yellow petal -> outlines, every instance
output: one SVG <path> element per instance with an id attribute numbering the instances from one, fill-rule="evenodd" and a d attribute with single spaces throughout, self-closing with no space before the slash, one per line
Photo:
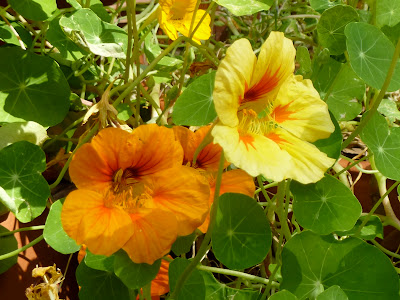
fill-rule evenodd
<path id="1" fill-rule="evenodd" d="M 296 52 L 291 40 L 285 38 L 283 32 L 271 32 L 269 36 L 262 46 L 254 71 L 249 90 L 245 93 L 245 98 L 248 102 L 252 98 L 260 100 L 263 96 L 273 91 L 277 91 L 279 87 L 294 70 L 295 65 L 294 62 Z"/>
<path id="2" fill-rule="evenodd" d="M 211 35 L 211 31 L 210 24 L 211 20 L 210 15 L 203 10 L 199 9 L 196 14 L 194 23 L 193 30 L 201 20 L 204 14 L 207 14 L 199 27 L 194 34 L 193 40 L 199 44 L 200 44 L 200 40 L 207 40 Z M 192 12 L 186 14 L 183 20 L 176 20 L 174 23 L 177 30 L 184 36 L 189 37 L 189 32 L 192 20 L 193 14 Z"/>
<path id="3" fill-rule="evenodd" d="M 291 155 L 292 159 L 292 167 L 288 170 L 287 170 L 285 178 L 291 178 L 301 183 L 306 184 L 319 181 L 324 175 L 328 168 L 334 164 L 335 160 L 329 157 L 315 146 L 298 138 L 283 130 L 277 129 L 274 134 L 278 136 L 277 140 L 280 147 Z"/>
<path id="4" fill-rule="evenodd" d="M 280 126 L 299 138 L 303 140 L 313 142 L 319 139 L 323 139 L 329 137 L 334 130 L 334 126 L 330 118 L 327 104 L 321 100 L 318 93 L 314 88 L 310 80 L 303 80 L 301 76 L 292 76 L 282 86 L 277 96 L 274 106 L 274 111 L 270 114 Z"/>
<path id="5" fill-rule="evenodd" d="M 84 190 L 76 190 L 69 194 L 63 206 L 61 217 L 64 229 L 71 238 L 75 239 L 78 244 L 85 244 L 92 253 L 100 255 L 110 255 L 120 249 L 129 239 L 133 233 L 131 218 L 126 212 L 118 208 L 109 208 L 104 206 L 103 195 L 94 191 Z"/>
<path id="6" fill-rule="evenodd" d="M 178 38 L 178 34 L 176 29 L 173 23 L 169 21 L 167 13 L 160 6 L 158 10 L 158 17 L 159 23 L 161 28 L 164 32 L 170 39 L 175 40 Z M 161 2 L 160 0 L 160 4 L 161 6 Z"/>
<path id="7" fill-rule="evenodd" d="M 175 216 L 168 212 L 163 211 L 159 209 L 153 209 L 143 213 L 131 215 L 134 231 L 131 237 L 123 247 L 123 248 L 135 263 L 143 263 L 152 264 L 170 251 L 171 246 L 177 237 L 177 224 Z"/>
<path id="8" fill-rule="evenodd" d="M 223 124 L 233 127 L 238 125 L 237 111 L 243 98 L 245 91 L 250 84 L 253 71 L 256 61 L 256 57 L 248 40 L 246 39 L 239 39 L 232 44 L 228 49 L 225 57 L 221 62 L 216 73 L 215 84 L 213 94 L 213 99 L 218 117 Z"/>
<path id="9" fill-rule="evenodd" d="M 215 143 L 220 144 L 224 150 L 227 160 L 254 177 L 261 174 L 265 177 L 272 180 L 277 181 L 283 180 L 285 175 L 291 164 L 290 162 L 291 158 L 286 151 L 282 151 L 274 141 L 262 135 L 246 133 L 239 134 L 238 128 L 232 128 L 221 124 L 217 124 L 212 131 Z"/>
<path id="10" fill-rule="evenodd" d="M 160 172 L 146 178 L 153 190 L 153 205 L 157 208 L 172 212 L 176 217 L 178 224 L 178 235 L 182 236 L 191 234 L 196 228 L 202 224 L 209 210 L 209 202 L 210 189 L 209 185 L 205 178 L 196 170 L 186 166 L 182 166 Z"/>

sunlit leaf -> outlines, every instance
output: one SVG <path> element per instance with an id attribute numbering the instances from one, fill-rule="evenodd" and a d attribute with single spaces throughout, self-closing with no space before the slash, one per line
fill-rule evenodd
<path id="1" fill-rule="evenodd" d="M 41 214 L 45 208 L 47 199 L 50 194 L 49 186 L 41 174 L 45 170 L 46 166 L 45 153 L 37 146 L 25 141 L 19 141 L 0 150 L 0 201 L 14 213 L 20 222 L 29 222 Z"/>
<path id="2" fill-rule="evenodd" d="M 332 7 L 336 5 L 341 4 L 341 1 L 339 0 L 310 0 L 310 4 L 313 9 L 319 12 L 321 12 Z"/>
<path id="3" fill-rule="evenodd" d="M 114 272 L 114 263 L 115 255 L 108 256 L 100 255 L 96 255 L 92 253 L 87 249 L 86 248 L 85 264 L 89 267 L 96 270 Z"/>
<path id="4" fill-rule="evenodd" d="M 325 177 L 316 183 L 304 185 L 297 182 L 293 182 L 290 187 L 294 197 L 293 206 L 293 211 L 299 224 L 305 228 L 310 229 L 319 234 L 327 234 L 336 231 L 350 230 L 355 224 L 361 213 L 361 205 L 350 189 L 338 180 L 329 175 L 325 175 Z"/>
<path id="5" fill-rule="evenodd" d="M 17 37 L 11 29 L 6 22 L 0 20 L 0 40 L 1 40 L 9 44 L 13 44 L 19 46 L 20 46 L 20 42 L 19 42 Z M 24 44 L 29 47 L 32 45 L 32 37 L 30 33 L 22 26 L 19 23 L 15 22 L 10 22 L 10 23 L 17 32 Z"/>
<path id="6" fill-rule="evenodd" d="M 360 232 L 359 237 L 365 240 L 373 240 L 377 237 L 383 239 L 383 226 L 381 221 L 378 216 L 372 215 L 367 222 L 363 227 Z M 357 221 L 354 227 L 351 229 L 347 231 L 341 231 L 343 232 L 338 231 L 335 233 L 341 236 L 351 236 L 355 235 L 358 231 L 360 226 L 364 220 L 365 220 L 366 216 L 361 216 Z"/>
<path id="7" fill-rule="evenodd" d="M 206 125 L 213 121 L 217 117 L 214 105 L 212 95 L 214 87 L 215 71 L 199 77 L 188 86 L 178 98 L 175 104 L 172 116 L 173 120 L 176 125 L 182 125 L 199 126 Z"/>
<path id="8" fill-rule="evenodd" d="M 28 19 L 38 21 L 43 21 L 49 18 L 52 14 L 57 8 L 56 0 L 8 0 L 8 2 L 12 7 L 16 11 L 23 16 Z"/>
<path id="9" fill-rule="evenodd" d="M 253 198 L 242 194 L 226 193 L 220 197 L 217 211 L 215 227 L 212 233 L 212 244 L 215 257 L 222 263 L 228 267 L 234 269 L 244 269 L 255 265 L 263 260 L 269 251 L 272 241 L 272 236 L 270 227 L 264 211 Z"/>
<path id="10" fill-rule="evenodd" d="M 139 264 L 134 263 L 129 257 L 126 252 L 121 250 L 115 254 L 114 267 L 114 272 L 127 287 L 131 289 L 138 289 L 144 286 L 152 281 L 156 276 L 160 268 L 161 264 L 161 259 L 157 260 L 151 265 L 145 263 Z"/>
<path id="11" fill-rule="evenodd" d="M 400 1 L 396 0 L 378 0 L 380 1 L 376 1 L 376 22 L 378 27 L 383 27 L 381 26 L 387 25 L 391 27 L 394 26 L 400 22 Z"/>
<path id="12" fill-rule="evenodd" d="M 233 14 L 237 16 L 250 15 L 263 10 L 269 10 L 269 8 L 273 5 L 274 1 L 272 0 L 216 0 L 215 2 L 220 5 L 225 7 Z"/>
<path id="13" fill-rule="evenodd" d="M 0 144 L 0 149 L 1 149 L 15 142 L 24 140 L 29 142 L 33 144 L 40 145 L 48 138 L 46 129 L 38 123 L 34 122 L 18 122 L 14 123 L 8 123 L 3 125 L 0 129 L 0 137 L 1 135 Z"/>
<path id="14" fill-rule="evenodd" d="M 282 271 L 283 281 L 280 288 L 288 290 L 301 299 L 313 298 L 331 286 L 337 285 L 345 292 L 349 299 L 360 300 L 391 299 L 399 299 L 399 281 L 397 273 L 388 257 L 375 247 L 359 239 L 350 237 L 340 241 L 331 236 L 320 236 L 310 231 L 305 231 L 295 235 L 285 244 L 282 254 Z"/>
<path id="15" fill-rule="evenodd" d="M 330 287 L 329 288 L 317 296 L 316 300 L 348 300 L 348 297 L 340 287 L 336 285 Z"/>
<path id="16" fill-rule="evenodd" d="M 44 126 L 49 126 L 57 124 L 62 121 L 69 109 L 69 100 L 70 90 L 67 82 L 62 72 L 56 63 L 51 59 L 47 57 L 34 54 L 16 47 L 11 48 L 0 48 L 0 123 L 18 122 L 25 121 L 34 121 Z"/>
<path id="17" fill-rule="evenodd" d="M 390 64 L 394 53 L 394 46 L 390 41 L 379 29 L 372 25 L 365 23 L 358 23 L 354 22 L 347 25 L 345 30 L 347 49 L 349 56 L 351 65 L 356 74 L 367 83 L 367 84 L 376 89 L 381 89 L 389 69 Z M 400 65 L 398 62 L 387 91 L 394 91 L 400 88 Z"/>
<path id="18" fill-rule="evenodd" d="M 378 112 L 379 112 L 387 117 L 392 123 L 400 119 L 400 112 L 396 104 L 396 102 L 390 99 L 385 99 L 387 98 L 383 99 L 382 100 L 378 108 Z"/>
<path id="19" fill-rule="evenodd" d="M 337 5 L 324 11 L 317 25 L 317 31 L 320 44 L 324 47 L 329 49 L 331 54 L 336 55 L 343 53 L 346 49 L 346 38 L 344 34 L 344 30 L 346 25 L 352 22 L 355 22 L 359 20 L 359 17 L 355 9 L 350 6 L 346 5 Z"/>
<path id="20" fill-rule="evenodd" d="M 290 292 L 286 290 L 282 290 L 277 293 L 273 294 L 272 296 L 267 299 L 269 300 L 297 300 L 298 298 Z"/>
<path id="21" fill-rule="evenodd" d="M 61 221 L 61 215 L 62 205 L 61 201 L 57 201 L 51 205 L 49 214 L 46 220 L 45 227 L 43 233 L 45 241 L 55 250 L 63 254 L 73 253 L 79 250 L 80 246 L 76 244 L 74 240 L 69 237 L 63 229 Z"/>
<path id="22" fill-rule="evenodd" d="M 15 250 L 17 250 L 18 246 L 17 240 L 13 234 L 9 234 L 11 235 L 1 236 L 0 239 L 0 255 L 6 254 Z M 6 259 L 0 260 L 0 274 L 4 273 L 6 271 L 15 264 L 17 263 L 18 255 L 16 255 Z M 5 233 L 10 231 L 4 227 L 0 225 L 0 233 Z"/>

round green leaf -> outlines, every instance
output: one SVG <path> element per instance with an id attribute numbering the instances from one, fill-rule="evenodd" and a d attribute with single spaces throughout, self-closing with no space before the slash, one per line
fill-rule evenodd
<path id="1" fill-rule="evenodd" d="M 0 21 L 0 40 L 1 40 L 9 44 L 13 44 L 19 47 L 20 47 L 20 43 L 17 37 L 5 21 Z M 31 47 L 32 43 L 32 37 L 29 31 L 28 31 L 22 26 L 19 23 L 15 22 L 9 22 L 12 26 L 17 32 L 21 39 L 25 45 L 26 46 Z"/>
<path id="2" fill-rule="evenodd" d="M 269 300 L 297 300 L 298 298 L 290 292 L 286 290 L 282 290 L 277 293 L 273 294 L 272 296 L 267 299 Z"/>
<path id="3" fill-rule="evenodd" d="M 341 1 L 339 0 L 334 0 L 336 1 L 330 0 L 310 0 L 310 6 L 316 11 L 321 12 L 332 7 L 341 3 Z"/>
<path id="4" fill-rule="evenodd" d="M 111 272 L 96 270 L 90 268 L 82 261 L 79 265 L 76 271 L 76 278 L 78 283 L 81 288 L 79 292 L 79 300 L 92 300 L 94 299 L 99 300 L 122 299 L 130 299 L 130 295 L 129 290 L 113 272 Z"/>
<path id="5" fill-rule="evenodd" d="M 348 297 L 340 287 L 336 285 L 330 287 L 329 288 L 317 296 L 316 300 L 348 300 Z"/>
<path id="6" fill-rule="evenodd" d="M 76 12 L 62 16 L 59 23 L 67 36 L 79 46 L 97 55 L 108 57 L 120 58 L 124 59 L 126 54 L 128 37 L 126 32 L 121 28 L 115 25 L 104 22 L 90 9 L 79 9 Z"/>
<path id="7" fill-rule="evenodd" d="M 250 15 L 263 10 L 269 10 L 269 9 L 274 2 L 273 0 L 216 0 L 215 2 L 220 5 L 225 7 L 233 14 L 237 16 Z"/>
<path id="8" fill-rule="evenodd" d="M 21 121 L 34 121 L 44 126 L 50 126 L 55 125 L 62 121 L 67 113 L 69 108 L 69 100 L 70 90 L 67 82 L 62 72 L 56 63 L 51 59 L 47 57 L 37 55 L 14 46 L 13 48 L 0 48 L 0 123 L 5 123 Z"/>
<path id="9" fill-rule="evenodd" d="M 114 272 L 127 287 L 131 289 L 138 289 L 143 287 L 152 281 L 156 276 L 160 268 L 161 264 L 161 259 L 157 260 L 151 265 L 145 263 L 139 264 L 134 263 L 129 257 L 126 252 L 121 250 L 115 254 L 114 265 Z"/>
<path id="10" fill-rule="evenodd" d="M 196 236 L 195 232 L 192 233 L 192 234 L 185 236 L 181 236 L 176 239 L 171 248 L 171 249 L 177 257 L 178 256 L 182 254 L 184 254 L 190 251 Z"/>
<path id="11" fill-rule="evenodd" d="M 215 71 L 211 72 L 211 73 L 200 76 L 188 86 L 178 98 L 175 104 L 172 116 L 173 120 L 176 125 L 182 125 L 199 126 L 206 125 L 213 121 L 217 117 L 212 96 L 214 87 L 215 75 Z"/>
<path id="12" fill-rule="evenodd" d="M 346 49 L 346 38 L 344 34 L 344 30 L 346 25 L 352 22 L 355 22 L 359 20 L 359 16 L 355 9 L 350 6 L 346 5 L 337 5 L 324 11 L 318 23 L 317 27 L 317 31 L 320 44 L 324 47 L 329 49 L 332 55 L 338 55 L 343 53 Z"/>
<path id="13" fill-rule="evenodd" d="M 350 230 L 354 226 L 362 211 L 360 203 L 350 190 L 340 181 L 329 175 L 325 175 L 325 177 L 316 183 L 304 185 L 297 182 L 291 183 L 291 190 L 294 196 L 293 209 L 296 219 L 300 225 L 317 233 L 322 234 L 327 234 L 336 231 Z"/>
<path id="14" fill-rule="evenodd" d="M 190 275 L 181 289 L 175 300 L 205 300 L 206 290 L 205 283 L 203 278 L 198 269 L 194 269 Z M 177 281 L 182 273 L 190 263 L 190 261 L 183 259 L 178 257 L 170 263 L 168 272 L 169 276 L 169 280 L 170 292 L 174 292 Z"/>
<path id="15" fill-rule="evenodd" d="M 0 255 L 6 254 L 11 252 L 15 250 L 17 250 L 18 246 L 17 240 L 13 234 L 9 234 L 11 235 L 1 236 L 0 239 Z M 14 256 L 6 259 L 0 260 L 0 274 L 4 273 L 6 271 L 15 264 L 17 263 L 18 255 Z M 0 233 L 5 233 L 10 231 L 4 227 L 0 225 Z"/>
<path id="16" fill-rule="evenodd" d="M 342 135 L 340 127 L 338 123 L 332 113 L 330 113 L 330 116 L 333 123 L 335 127 L 335 130 L 328 138 L 315 141 L 313 144 L 318 147 L 318 149 L 325 153 L 330 157 L 336 159 L 338 159 L 341 153 Z"/>
<path id="17" fill-rule="evenodd" d="M 57 8 L 56 0 L 8 0 L 8 2 L 12 7 L 16 11 L 23 16 L 28 19 L 38 21 L 43 21 L 49 18 L 52 14 Z"/>
<path id="18" fill-rule="evenodd" d="M 351 65 L 356 74 L 367 83 L 367 84 L 376 89 L 381 89 L 387 74 L 394 52 L 394 46 L 390 41 L 379 29 L 372 25 L 365 23 L 358 23 L 354 22 L 347 25 L 345 30 L 347 49 L 349 56 Z M 394 91 L 400 88 L 400 65 L 398 63 L 387 91 Z"/>
<path id="19" fill-rule="evenodd" d="M 400 21 L 400 1 L 398 0 L 378 0 L 380 1 L 376 1 L 376 22 L 378 27 L 381 27 L 385 25 L 392 27 L 399 23 Z"/>
<path id="20" fill-rule="evenodd" d="M 390 99 L 385 98 L 384 100 L 383 98 L 378 108 L 378 112 L 379 112 L 387 117 L 392 123 L 400 119 L 400 112 L 396 104 L 396 101 L 394 101 Z"/>
<path id="21" fill-rule="evenodd" d="M 49 214 L 46 220 L 45 227 L 43 233 L 45 241 L 55 250 L 63 254 L 68 254 L 73 253 L 79 250 L 80 248 L 73 239 L 70 238 L 63 229 L 61 221 L 61 215 L 62 205 L 61 201 L 57 201 L 51 205 Z"/>
<path id="22" fill-rule="evenodd" d="M 100 255 L 96 255 L 92 253 L 87 249 L 86 248 L 85 264 L 89 267 L 96 270 L 114 272 L 114 263 L 115 255 L 108 256 Z"/>
<path id="23" fill-rule="evenodd" d="M 15 142 L 24 140 L 37 145 L 40 145 L 48 138 L 46 128 L 35 122 L 29 121 L 31 122 L 24 122 L 8 123 L 3 125 L 0 129 L 0 134 L 1 138 L 0 143 L 0 149 L 1 149 Z"/>
<path id="24" fill-rule="evenodd" d="M 337 285 L 345 292 L 349 299 L 356 300 L 399 299 L 399 281 L 397 273 L 388 257 L 375 247 L 370 245 L 359 239 L 351 237 L 340 241 L 331 236 L 320 236 L 307 230 L 294 236 L 285 244 L 282 254 L 282 271 L 283 281 L 280 288 L 289 290 L 300 299 L 314 298 L 324 290 L 332 286 Z"/>
<path id="25" fill-rule="evenodd" d="M 255 265 L 263 260 L 266 256 L 271 246 L 272 240 L 272 236 L 268 220 L 264 211 L 253 198 L 242 194 L 226 193 L 220 197 L 217 210 L 216 221 L 212 236 L 213 251 L 216 258 L 226 266 L 232 269 L 244 269 Z"/>
<path id="26" fill-rule="evenodd" d="M 360 232 L 359 237 L 365 240 L 373 240 L 377 237 L 383 239 L 383 226 L 381 221 L 379 217 L 374 215 L 371 215 L 369 219 L 365 225 L 363 227 Z M 358 231 L 360 226 L 364 220 L 365 220 L 366 216 L 361 216 L 357 221 L 355 226 L 350 230 L 346 231 L 337 231 L 336 234 L 340 236 L 351 236 L 355 235 Z"/>
<path id="27" fill-rule="evenodd" d="M 400 127 L 390 128 L 389 127 L 384 117 L 378 113 L 375 114 L 364 128 L 360 135 L 362 140 L 365 142 L 374 155 L 375 163 L 378 170 L 386 177 L 396 180 L 400 180 Z"/>
<path id="28" fill-rule="evenodd" d="M 30 222 L 42 213 L 46 206 L 46 201 L 50 194 L 50 190 L 48 184 L 41 174 L 46 168 L 45 153 L 37 146 L 25 141 L 21 141 L 10 145 L 0 150 L 0 201 L 14 213 L 20 222 Z"/>
<path id="29" fill-rule="evenodd" d="M 302 75 L 305 78 L 309 78 L 309 76 L 312 72 L 310 54 L 307 48 L 303 46 L 299 46 L 296 51 L 296 60 L 300 65 L 299 69 L 298 69 L 296 74 Z"/>

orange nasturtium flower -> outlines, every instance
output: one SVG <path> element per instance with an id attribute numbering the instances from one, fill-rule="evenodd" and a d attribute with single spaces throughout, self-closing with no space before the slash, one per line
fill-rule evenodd
<path id="1" fill-rule="evenodd" d="M 179 140 L 184 151 L 184 155 L 183 164 L 196 169 L 208 180 L 211 191 L 209 199 L 209 205 L 212 205 L 214 198 L 216 178 L 220 157 L 223 149 L 218 144 L 210 143 L 202 149 L 197 157 L 195 165 L 193 163 L 194 153 L 212 126 L 206 126 L 201 128 L 194 132 L 185 127 L 175 126 L 174 129 L 176 139 Z M 241 193 L 253 197 L 255 189 L 255 185 L 252 177 L 242 170 L 234 169 L 223 173 L 221 178 L 220 195 L 224 193 Z M 209 213 L 207 216 L 203 224 L 198 229 L 204 233 L 208 230 L 210 219 Z M 226 161 L 224 167 L 226 167 L 230 164 Z"/>
<path id="2" fill-rule="evenodd" d="M 219 66 L 216 75 L 213 97 L 219 121 L 213 129 L 214 142 L 220 144 L 224 150 L 227 160 L 254 176 L 262 175 L 275 181 L 291 178 L 304 184 L 319 181 L 325 172 L 335 161 L 330 158 L 311 143 L 319 139 L 327 138 L 334 130 L 334 126 L 330 118 L 327 105 L 320 98 L 318 93 L 314 88 L 310 80 L 305 80 L 300 76 L 293 75 L 294 67 L 295 50 L 292 42 L 279 32 L 272 32 L 261 48 L 257 59 L 248 40 L 242 39 L 235 41 L 227 51 L 226 56 Z"/>
<path id="3" fill-rule="evenodd" d="M 159 3 L 160 6 L 158 10 L 158 18 L 160 26 L 170 39 L 175 40 L 178 38 L 178 32 L 187 37 L 189 37 L 189 32 L 197 0 L 160 0 Z M 206 16 L 192 37 L 194 41 L 200 44 L 200 40 L 207 40 L 211 34 L 211 30 L 210 26 L 211 18 L 204 10 L 198 9 L 195 16 L 194 24 L 192 30 L 195 28 L 205 14 Z"/>
<path id="4" fill-rule="evenodd" d="M 110 255 L 122 248 L 135 263 L 152 263 L 166 254 L 177 237 L 190 234 L 203 223 L 209 208 L 208 200 L 210 191 L 207 181 L 193 169 L 181 165 L 183 154 L 180 144 L 175 140 L 173 130 L 153 124 L 140 126 L 131 133 L 115 128 L 108 128 L 101 131 L 92 139 L 91 143 L 83 145 L 76 153 L 70 165 L 70 177 L 79 189 L 71 192 L 64 203 L 61 217 L 63 226 L 67 234 L 79 244 L 85 244 L 92 253 L 102 255 Z"/>

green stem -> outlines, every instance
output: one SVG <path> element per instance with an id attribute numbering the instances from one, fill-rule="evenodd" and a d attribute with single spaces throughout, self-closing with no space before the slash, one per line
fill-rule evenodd
<path id="1" fill-rule="evenodd" d="M 63 137 L 67 132 L 82 122 L 84 118 L 84 116 L 82 116 L 82 117 L 76 120 L 67 127 L 63 132 L 52 139 L 46 143 L 43 147 L 43 149 L 46 149 L 52 144 L 56 141 Z"/>
<path id="2" fill-rule="evenodd" d="M 391 256 L 395 258 L 400 259 L 400 254 L 395 253 L 388 250 L 381 245 L 377 242 L 375 240 L 371 240 L 372 243 L 383 252 L 390 256 Z"/>
<path id="3" fill-rule="evenodd" d="M 366 116 L 362 120 L 359 125 L 349 137 L 344 141 L 342 145 L 342 149 L 346 148 L 363 129 L 366 125 L 371 119 L 377 110 L 383 98 L 390 83 L 397 63 L 400 52 L 400 39 L 399 39 L 396 46 L 392 59 L 389 69 L 382 87 L 377 98 L 374 102 L 373 105 Z"/>
<path id="4" fill-rule="evenodd" d="M 228 269 L 224 269 L 213 267 L 206 266 L 202 265 L 197 265 L 197 269 L 210 272 L 227 275 L 233 276 L 260 283 L 265 284 L 270 284 L 270 282 L 272 286 L 279 287 L 279 283 L 274 281 L 271 281 L 268 279 L 245 273 Z"/>
<path id="5" fill-rule="evenodd" d="M 46 225 L 37 225 L 39 226 L 35 226 L 20 228 L 12 231 L 0 233 L 0 237 L 4 236 L 13 235 L 14 233 L 26 231 L 39 230 L 43 230 L 45 226 Z"/>
<path id="6" fill-rule="evenodd" d="M 210 215 L 210 221 L 208 229 L 206 234 L 196 255 L 192 260 L 188 266 L 182 273 L 177 282 L 174 290 L 168 299 L 171 300 L 176 299 L 178 295 L 184 284 L 193 271 L 198 265 L 202 259 L 209 249 L 211 245 L 210 246 L 212 232 L 215 224 L 216 218 L 216 214 L 218 205 L 220 189 L 223 170 L 225 161 L 225 157 L 222 151 L 220 159 L 215 188 L 213 206 L 212 204 Z"/>
<path id="7" fill-rule="evenodd" d="M 370 156 L 371 155 L 367 155 L 356 161 L 355 161 L 347 166 L 347 167 L 342 169 L 334 175 L 334 177 L 338 177 L 342 175 L 342 173 L 343 173 L 349 170 L 354 166 L 361 162 L 362 161 L 367 160 Z"/>
<path id="8" fill-rule="evenodd" d="M 277 201 L 277 212 L 280 222 L 282 231 L 280 235 L 280 238 L 284 235 L 287 241 L 291 238 L 291 233 L 288 224 L 287 220 L 287 216 L 285 213 L 285 207 L 284 203 L 286 191 L 286 184 L 290 184 L 285 181 L 283 181 L 278 184 Z"/>
<path id="9" fill-rule="evenodd" d="M 19 254 L 20 253 L 33 246 L 40 242 L 40 241 L 44 239 L 44 237 L 45 236 L 41 235 L 40 236 L 28 244 L 20 248 L 8 253 L 1 255 L 0 256 L 0 261 L 14 256 Z"/>

